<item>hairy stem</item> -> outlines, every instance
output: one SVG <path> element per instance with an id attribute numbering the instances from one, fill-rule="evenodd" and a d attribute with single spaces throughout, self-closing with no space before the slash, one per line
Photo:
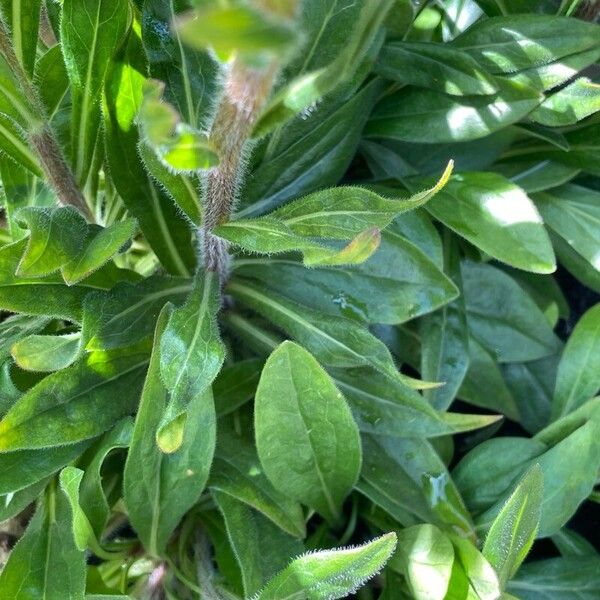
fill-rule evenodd
<path id="1" fill-rule="evenodd" d="M 70 169 L 65 159 L 64 155 L 50 124 L 45 107 L 37 89 L 21 65 L 15 53 L 8 31 L 4 22 L 0 21 L 0 53 L 6 61 L 20 87 L 24 97 L 29 104 L 33 114 L 26 133 L 28 140 L 38 157 L 47 182 L 52 188 L 61 204 L 75 207 L 86 216 L 90 218 L 90 211 Z"/>
<path id="2" fill-rule="evenodd" d="M 213 231 L 216 226 L 228 220 L 235 202 L 244 166 L 246 146 L 259 113 L 271 90 L 276 72 L 275 62 L 262 69 L 253 69 L 235 59 L 226 76 L 222 98 L 217 108 L 210 134 L 210 138 L 218 152 L 220 161 L 219 165 L 208 173 L 205 182 L 205 209 L 203 229 L 203 254 L 205 269 L 218 272 L 222 286 L 226 282 L 229 266 L 228 246 L 226 241 L 214 235 Z"/>

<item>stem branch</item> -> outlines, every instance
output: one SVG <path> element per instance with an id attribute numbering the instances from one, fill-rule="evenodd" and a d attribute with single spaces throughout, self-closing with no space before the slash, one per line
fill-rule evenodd
<path id="1" fill-rule="evenodd" d="M 91 213 L 67 163 L 62 150 L 53 131 L 48 118 L 46 109 L 38 91 L 23 68 L 15 53 L 8 30 L 4 22 L 0 21 L 0 53 L 6 61 L 22 91 L 24 97 L 32 110 L 33 115 L 30 123 L 28 123 L 26 132 L 29 142 L 35 151 L 39 159 L 48 184 L 51 186 L 61 204 L 73 206 L 89 218 Z"/>
<path id="2" fill-rule="evenodd" d="M 219 155 L 220 163 L 207 174 L 205 182 L 205 201 L 206 205 L 203 227 L 203 251 L 205 269 L 219 273 L 221 285 L 225 285 L 229 269 L 228 243 L 214 235 L 213 231 L 215 227 L 228 220 L 235 202 L 245 162 L 245 149 L 258 115 L 271 90 L 277 67 L 275 61 L 263 69 L 251 68 L 236 59 L 232 63 L 226 76 L 222 98 L 217 108 L 210 134 L 210 138 Z"/>

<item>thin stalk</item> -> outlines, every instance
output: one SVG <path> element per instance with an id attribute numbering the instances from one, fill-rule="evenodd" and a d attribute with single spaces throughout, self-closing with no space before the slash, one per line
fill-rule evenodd
<path id="1" fill-rule="evenodd" d="M 229 220 L 237 195 L 245 163 L 248 142 L 255 122 L 271 91 L 278 66 L 274 61 L 264 68 L 252 68 L 235 58 L 226 75 L 222 96 L 216 111 L 210 133 L 210 138 L 219 155 L 220 163 L 205 176 L 205 212 L 202 232 L 204 265 L 207 270 L 217 272 L 223 286 L 226 282 L 229 271 L 228 243 L 214 235 L 213 230 L 220 224 Z"/>
<path id="2" fill-rule="evenodd" d="M 90 211 L 70 169 L 48 119 L 46 110 L 37 89 L 24 70 L 15 53 L 8 31 L 4 22 L 0 21 L 0 52 L 6 61 L 30 106 L 34 114 L 28 125 L 26 132 L 28 140 L 38 157 L 47 182 L 52 188 L 61 204 L 75 207 L 87 217 L 91 217 Z"/>

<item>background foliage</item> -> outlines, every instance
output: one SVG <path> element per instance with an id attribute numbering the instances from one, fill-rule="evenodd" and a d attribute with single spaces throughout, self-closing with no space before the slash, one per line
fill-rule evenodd
<path id="1" fill-rule="evenodd" d="M 3 210 L 0 258 L 0 521 L 5 521 L 2 543 L 12 551 L 0 575 L 0 600 L 145 598 L 282 600 L 357 597 L 366 600 L 597 599 L 600 595 L 600 562 L 596 538 L 600 436 L 600 179 L 600 34 L 598 3 L 573 0 L 302 0 L 169 0 L 0 0 L 0 170 Z"/>

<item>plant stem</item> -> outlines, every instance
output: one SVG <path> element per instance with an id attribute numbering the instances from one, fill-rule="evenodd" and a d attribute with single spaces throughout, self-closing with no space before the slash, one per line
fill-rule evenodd
<path id="1" fill-rule="evenodd" d="M 210 138 L 219 154 L 220 164 L 207 174 L 205 182 L 205 210 L 203 228 L 203 254 L 205 269 L 218 273 L 222 287 L 227 280 L 229 269 L 228 243 L 214 235 L 213 231 L 216 226 L 228 220 L 235 202 L 245 162 L 245 150 L 258 115 L 272 88 L 277 66 L 274 61 L 263 69 L 251 68 L 237 59 L 231 65 L 225 79 L 222 97 L 216 111 L 210 134 Z"/>
<path id="2" fill-rule="evenodd" d="M 6 61 L 22 91 L 23 95 L 33 111 L 33 115 L 26 132 L 29 141 L 38 156 L 47 182 L 52 188 L 61 204 L 73 206 L 87 217 L 91 217 L 90 211 L 70 169 L 50 124 L 44 104 L 36 88 L 23 68 L 16 55 L 8 31 L 4 22 L 0 21 L 0 52 Z"/>

